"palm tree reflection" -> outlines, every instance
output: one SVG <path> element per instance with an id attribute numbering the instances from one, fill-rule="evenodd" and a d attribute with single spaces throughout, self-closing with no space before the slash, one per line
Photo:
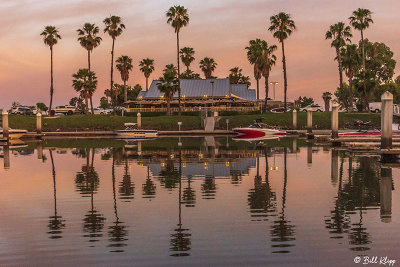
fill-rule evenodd
<path id="1" fill-rule="evenodd" d="M 110 244 L 107 246 L 113 249 L 109 252 L 124 252 L 123 246 L 124 247 L 128 245 L 124 242 L 128 240 L 127 238 L 126 238 L 128 234 L 127 228 L 124 224 L 124 223 L 120 221 L 118 214 L 115 187 L 115 161 L 113 157 L 112 172 L 113 196 L 114 204 L 114 210 L 115 218 L 114 225 L 113 225 L 109 227 L 109 238 Z"/>
<path id="2" fill-rule="evenodd" d="M 125 162 L 123 179 L 121 183 L 120 184 L 119 192 L 120 194 L 120 199 L 122 199 L 128 202 L 134 197 L 134 184 L 135 183 L 131 182 L 131 176 L 129 172 L 128 158 L 125 154 Z"/>
<path id="3" fill-rule="evenodd" d="M 191 186 L 191 180 L 192 176 L 188 176 L 188 184 L 186 188 L 184 190 L 183 195 L 183 199 L 182 203 L 185 204 L 186 207 L 195 207 L 196 200 L 196 196 L 195 191 Z"/>
<path id="4" fill-rule="evenodd" d="M 48 226 L 49 230 L 48 234 L 50 234 L 49 238 L 53 239 L 57 239 L 62 238 L 62 229 L 65 228 L 65 220 L 62 219 L 62 216 L 57 214 L 57 207 L 56 186 L 56 175 L 54 161 L 53 157 L 52 152 L 53 151 L 49 150 L 51 160 L 52 170 L 53 183 L 54 197 L 54 216 L 50 216 L 49 218 L 49 222 Z"/>
<path id="5" fill-rule="evenodd" d="M 156 191 L 156 186 L 150 177 L 150 173 L 149 166 L 147 166 L 147 177 L 145 182 L 142 186 L 142 192 L 143 198 L 147 198 L 151 199 L 155 197 Z"/>
<path id="6" fill-rule="evenodd" d="M 191 256 L 188 252 L 191 248 L 191 234 L 189 233 L 189 229 L 182 228 L 182 206 L 181 208 L 182 200 L 182 184 L 181 180 L 182 176 L 182 166 L 181 147 L 179 147 L 179 168 L 178 172 L 179 184 L 179 195 L 178 193 L 179 200 L 178 204 L 179 210 L 178 221 L 177 228 L 174 229 L 174 233 L 171 236 L 170 247 L 170 251 L 175 252 L 170 256 L 178 257 L 187 256 Z"/>
<path id="7" fill-rule="evenodd" d="M 285 215 L 286 200 L 287 178 L 287 151 L 285 147 L 284 152 L 284 181 L 282 199 L 282 209 L 278 216 L 278 220 L 274 221 L 271 230 L 270 230 L 272 237 L 271 241 L 275 243 L 271 245 L 274 249 L 278 249 L 272 252 L 274 253 L 290 253 L 291 251 L 287 249 L 296 245 L 290 242 L 295 240 L 295 226 L 290 224 L 291 222 L 286 220 Z"/>

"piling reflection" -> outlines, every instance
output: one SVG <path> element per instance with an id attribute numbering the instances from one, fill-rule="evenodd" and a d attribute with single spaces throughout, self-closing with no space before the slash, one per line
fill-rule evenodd
<path id="1" fill-rule="evenodd" d="M 57 213 L 57 209 L 56 178 L 56 174 L 54 161 L 52 152 L 53 151 L 49 150 L 50 157 L 52 169 L 53 186 L 54 206 L 54 215 L 49 217 L 49 221 L 48 225 L 49 231 L 46 233 L 48 233 L 50 238 L 53 239 L 57 239 L 62 238 L 62 231 L 65 227 L 65 220 L 63 220 L 62 216 Z"/>

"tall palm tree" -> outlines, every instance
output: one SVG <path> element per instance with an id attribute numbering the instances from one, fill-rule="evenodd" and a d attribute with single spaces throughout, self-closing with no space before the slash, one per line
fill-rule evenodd
<path id="1" fill-rule="evenodd" d="M 361 67 L 361 63 L 362 59 L 361 59 L 357 45 L 353 44 L 349 45 L 347 45 L 341 49 L 341 54 L 342 66 L 348 79 L 349 83 L 349 90 L 348 111 L 351 112 L 353 111 L 353 105 L 354 101 L 353 92 L 353 77 L 357 74 Z"/>
<path id="2" fill-rule="evenodd" d="M 212 78 L 212 72 L 216 69 L 217 65 L 217 64 L 213 58 L 206 57 L 200 61 L 200 68 L 204 73 L 206 79 Z"/>
<path id="3" fill-rule="evenodd" d="M 182 47 L 184 48 L 180 49 L 180 56 L 182 61 L 186 67 L 187 69 L 187 73 L 189 70 L 190 64 L 195 60 L 194 56 L 195 52 L 193 48 L 189 47 Z"/>
<path id="4" fill-rule="evenodd" d="M 350 38 L 352 37 L 351 30 L 350 26 L 346 26 L 344 22 L 338 22 L 337 24 L 331 25 L 325 36 L 326 39 L 332 39 L 331 47 L 334 47 L 336 51 L 336 58 L 338 62 L 339 76 L 339 84 L 341 91 L 343 88 L 343 73 L 341 56 L 340 49 L 344 46 L 345 46 L 347 42 L 351 42 Z"/>
<path id="5" fill-rule="evenodd" d="M 140 70 L 141 71 L 142 71 L 146 79 L 146 92 L 148 89 L 148 79 L 151 74 L 155 69 L 154 64 L 154 59 L 146 58 L 144 59 L 142 59 L 139 64 Z"/>
<path id="6" fill-rule="evenodd" d="M 169 65 L 166 65 L 163 71 L 164 72 L 169 72 L 173 73 L 176 78 L 177 76 L 177 72 L 178 72 L 176 67 L 172 64 L 167 64 Z"/>
<path id="7" fill-rule="evenodd" d="M 261 67 L 259 63 L 260 53 L 260 47 L 259 43 L 261 42 L 261 39 L 257 39 L 255 40 L 250 40 L 249 42 L 249 46 L 245 48 L 247 51 L 247 56 L 250 63 L 251 64 L 253 64 L 254 68 L 254 78 L 256 79 L 257 93 L 257 99 L 259 99 L 259 79 L 260 81 L 262 75 L 261 72 Z"/>
<path id="8" fill-rule="evenodd" d="M 97 86 L 97 77 L 96 77 L 94 72 L 90 71 L 87 69 L 79 69 L 78 72 L 72 75 L 74 79 L 73 78 L 72 84 L 75 91 L 79 92 L 81 97 L 85 99 L 85 113 L 87 116 L 88 112 L 88 99 L 93 93 L 96 90 Z"/>
<path id="9" fill-rule="evenodd" d="M 78 34 L 79 35 L 78 40 L 81 46 L 87 50 L 88 54 L 88 66 L 89 72 L 91 69 L 91 64 L 90 55 L 94 48 L 95 48 L 100 45 L 102 38 L 96 35 L 99 33 L 99 27 L 94 24 L 89 23 L 85 23 L 83 27 L 82 28 L 77 30 Z M 92 115 L 94 113 L 92 97 L 92 95 L 90 95 L 90 101 Z"/>
<path id="10" fill-rule="evenodd" d="M 54 91 L 53 82 L 53 46 L 57 44 L 59 39 L 61 39 L 61 37 L 58 30 L 55 26 L 46 26 L 44 30 L 40 35 L 44 37 L 43 38 L 44 43 L 50 47 L 51 57 L 51 78 L 50 93 L 50 97 L 49 114 L 51 114 L 52 109 L 53 95 Z"/>
<path id="11" fill-rule="evenodd" d="M 125 103 L 128 99 L 127 98 L 127 94 L 126 83 L 129 78 L 129 73 L 133 68 L 132 62 L 132 58 L 129 57 L 125 55 L 121 55 L 116 61 L 116 67 L 119 71 L 121 75 L 121 79 L 123 80 L 124 84 L 124 101 Z"/>
<path id="12" fill-rule="evenodd" d="M 181 98 L 180 77 L 180 69 L 179 50 L 180 52 L 179 45 L 179 33 L 181 28 L 186 26 L 189 22 L 189 17 L 187 9 L 182 6 L 178 5 L 175 6 L 171 7 L 166 13 L 167 19 L 167 23 L 172 25 L 171 26 L 175 29 L 175 31 L 177 38 L 177 65 L 178 87 L 178 91 L 179 113 L 179 117 L 181 114 Z"/>
<path id="13" fill-rule="evenodd" d="M 332 93 L 328 92 L 324 92 L 322 95 L 323 100 L 325 105 L 325 111 L 328 112 L 330 108 L 330 101 L 332 98 Z"/>
<path id="14" fill-rule="evenodd" d="M 178 80 L 174 72 L 166 70 L 163 75 L 163 76 L 159 78 L 159 83 L 158 81 L 157 86 L 160 92 L 164 93 L 164 96 L 167 102 L 167 115 L 171 115 L 170 106 L 170 102 L 172 99 L 174 94 L 178 89 Z"/>
<path id="15" fill-rule="evenodd" d="M 273 53 L 277 50 L 277 46 L 273 45 L 269 46 L 267 42 L 263 41 L 262 44 L 260 63 L 261 67 L 261 73 L 265 80 L 265 94 L 264 113 L 266 110 L 267 106 L 267 102 L 269 94 L 269 75 L 272 68 L 276 63 L 276 57 Z M 286 113 L 286 108 L 285 111 Z"/>
<path id="16" fill-rule="evenodd" d="M 122 22 L 121 18 L 118 16 L 111 16 L 103 20 L 103 22 L 105 26 L 104 32 L 109 34 L 109 35 L 112 39 L 111 61 L 111 75 L 110 84 L 111 94 L 112 94 L 113 82 L 113 71 L 114 53 L 114 49 L 115 39 L 122 34 L 123 30 L 125 29 L 125 25 Z M 112 98 L 112 96 L 111 95 L 111 100 Z"/>
<path id="17" fill-rule="evenodd" d="M 359 8 L 353 12 L 351 17 L 349 17 L 350 23 L 355 29 L 360 31 L 361 35 L 362 54 L 363 72 L 363 86 L 364 94 L 367 95 L 366 83 L 366 79 L 365 75 L 366 71 L 365 62 L 365 57 L 364 30 L 366 30 L 373 22 L 372 18 L 371 17 L 372 13 L 370 10 L 366 9 Z M 366 109 L 369 111 L 368 107 L 368 103 L 365 103 L 368 99 L 364 99 L 364 109 Z"/>
<path id="18" fill-rule="evenodd" d="M 285 112 L 287 109 L 287 81 L 286 60 L 284 48 L 284 40 L 288 38 L 296 28 L 295 23 L 291 18 L 289 14 L 282 12 L 278 14 L 270 17 L 271 26 L 269 27 L 269 31 L 273 32 L 273 36 L 278 39 L 281 44 L 282 48 L 282 58 L 284 77 L 284 102 Z"/>

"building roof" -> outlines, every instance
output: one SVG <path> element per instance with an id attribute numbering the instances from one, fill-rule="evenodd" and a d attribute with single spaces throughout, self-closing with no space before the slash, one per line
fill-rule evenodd
<path id="1" fill-rule="evenodd" d="M 210 98 L 213 94 L 215 98 L 216 97 L 224 97 L 230 93 L 235 97 L 245 99 L 245 100 L 256 101 L 256 93 L 254 89 L 248 89 L 246 84 L 237 84 L 231 85 L 228 78 L 222 78 L 218 79 L 181 79 L 181 95 L 190 98 L 202 97 L 206 94 Z M 160 98 L 163 94 L 158 89 L 157 85 L 159 81 L 157 80 L 153 80 L 148 90 L 149 91 L 142 91 L 138 94 L 144 98 Z M 214 81 L 214 93 L 213 90 L 212 85 L 211 81 Z M 178 97 L 178 92 L 176 92 L 173 97 Z"/>

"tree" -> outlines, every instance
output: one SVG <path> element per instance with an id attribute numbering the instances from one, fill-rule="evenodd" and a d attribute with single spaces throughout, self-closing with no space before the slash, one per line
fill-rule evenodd
<path id="1" fill-rule="evenodd" d="M 146 58 L 144 59 L 142 59 L 139 64 L 140 70 L 141 71 L 142 71 L 146 79 L 146 92 L 148 89 L 148 79 L 153 71 L 155 70 L 154 63 L 154 59 Z"/>
<path id="2" fill-rule="evenodd" d="M 196 73 L 189 69 L 190 70 L 187 70 L 181 74 L 181 79 L 200 79 L 200 74 Z"/>
<path id="3" fill-rule="evenodd" d="M 303 108 L 314 103 L 314 102 L 313 98 L 309 97 L 311 98 L 305 97 L 307 96 L 302 97 L 300 96 L 296 102 L 298 103 L 301 108 Z"/>
<path id="4" fill-rule="evenodd" d="M 121 79 L 123 80 L 124 84 L 124 101 L 125 103 L 128 99 L 127 98 L 126 81 L 127 82 L 129 78 L 129 73 L 133 68 L 132 62 L 132 58 L 129 57 L 125 55 L 121 55 L 116 61 L 116 67 L 119 71 L 121 75 Z"/>
<path id="5" fill-rule="evenodd" d="M 180 49 L 180 55 L 182 62 L 183 62 L 187 69 L 186 71 L 188 72 L 189 70 L 190 64 L 195 60 L 194 56 L 195 52 L 193 48 L 189 47 L 182 47 L 184 48 Z"/>
<path id="6" fill-rule="evenodd" d="M 355 29 L 360 31 L 361 35 L 362 52 L 363 68 L 363 80 L 364 78 L 363 85 L 364 95 L 367 95 L 366 80 L 366 59 L 365 55 L 364 38 L 364 34 L 363 36 L 364 30 L 366 30 L 373 22 L 373 21 L 371 17 L 372 13 L 370 10 L 366 9 L 359 8 L 353 12 L 351 17 L 349 17 L 350 23 Z M 364 102 L 364 109 L 367 109 L 369 112 L 368 103 Z"/>
<path id="7" fill-rule="evenodd" d="M 351 97 L 350 95 L 350 91 L 349 86 L 347 83 L 343 83 L 343 85 L 342 90 L 339 86 L 334 93 L 336 100 L 340 106 L 340 107 L 345 109 L 348 111 L 353 110 L 352 105 L 353 107 L 354 101 L 354 92 L 351 92 Z M 359 94 L 356 91 L 357 95 Z"/>
<path id="8" fill-rule="evenodd" d="M 110 82 L 111 96 L 111 100 L 112 98 L 113 78 L 113 71 L 114 53 L 114 49 L 115 39 L 122 34 L 123 30 L 125 29 L 125 25 L 122 22 L 120 17 L 118 16 L 111 16 L 103 20 L 103 22 L 105 25 L 104 33 L 108 33 L 109 35 L 112 39 L 111 62 L 111 77 Z"/>
<path id="9" fill-rule="evenodd" d="M 261 78 L 261 68 L 260 63 L 261 51 L 260 47 L 261 39 L 258 39 L 254 40 L 250 40 L 249 42 L 249 46 L 245 48 L 247 51 L 247 57 L 251 65 L 252 63 L 254 67 L 254 77 L 256 80 L 256 87 L 257 99 L 259 99 L 259 81 Z"/>
<path id="10" fill-rule="evenodd" d="M 167 115 L 171 115 L 170 106 L 170 102 L 172 99 L 174 94 L 178 89 L 179 83 L 174 71 L 169 70 L 165 70 L 162 77 L 160 77 L 157 86 L 160 92 L 164 93 L 164 98 L 166 99 L 167 103 Z"/>
<path id="11" fill-rule="evenodd" d="M 174 29 L 176 34 L 177 40 L 177 66 L 178 88 L 178 93 L 179 113 L 179 117 L 181 114 L 181 98 L 180 77 L 180 69 L 179 50 L 180 52 L 179 45 L 179 35 L 181 28 L 187 26 L 189 22 L 189 17 L 187 9 L 186 10 L 183 6 L 178 5 L 171 7 L 166 13 L 167 19 L 167 23 L 171 25 Z"/>
<path id="12" fill-rule="evenodd" d="M 83 99 L 80 97 L 74 97 L 70 99 L 69 104 L 69 105 L 73 106 L 82 111 L 86 108 L 83 102 Z"/>
<path id="13" fill-rule="evenodd" d="M 72 75 L 74 79 L 73 78 L 72 84 L 75 91 L 79 92 L 81 97 L 86 100 L 85 101 L 85 113 L 87 116 L 88 112 L 88 99 L 92 93 L 96 90 L 97 86 L 97 77 L 96 77 L 94 72 L 90 71 L 87 69 L 79 69 L 78 72 Z"/>
<path id="14" fill-rule="evenodd" d="M 352 37 L 351 30 L 350 26 L 346 26 L 344 22 L 338 22 L 337 24 L 331 25 L 325 36 L 326 39 L 332 39 L 331 46 L 335 48 L 336 52 L 336 60 L 338 61 L 339 79 L 339 85 L 342 90 L 343 87 L 343 75 L 342 62 L 340 50 L 343 46 L 345 46 L 347 42 L 351 42 L 350 38 Z"/>
<path id="15" fill-rule="evenodd" d="M 133 100 L 137 99 L 137 97 L 142 89 L 142 87 L 138 84 L 137 84 L 133 87 L 132 87 L 128 85 L 126 86 L 127 94 L 127 99 L 129 100 Z M 123 104 L 125 102 L 124 100 L 125 96 L 124 94 L 124 90 L 122 90 L 123 86 L 121 85 L 119 85 L 119 87 L 118 92 L 116 92 L 117 99 L 115 105 L 119 106 Z"/>
<path id="16" fill-rule="evenodd" d="M 325 110 L 327 113 L 330 109 L 330 102 L 332 98 L 332 93 L 328 92 L 324 92 L 322 95 L 323 100 L 325 105 Z"/>
<path id="17" fill-rule="evenodd" d="M 206 79 L 214 78 L 212 76 L 212 72 L 216 69 L 217 65 L 217 64 L 213 58 L 206 57 L 200 61 L 200 68 L 204 73 Z"/>
<path id="18" fill-rule="evenodd" d="M 251 85 L 249 76 L 244 76 L 242 73 L 242 69 L 238 67 L 233 67 L 235 68 L 230 69 L 230 73 L 228 77 L 231 84 L 247 84 L 247 86 L 249 86 Z"/>
<path id="19" fill-rule="evenodd" d="M 77 30 L 78 34 L 79 35 L 78 40 L 81 46 L 87 50 L 88 54 L 88 66 L 89 72 L 91 69 L 91 64 L 90 55 L 94 48 L 95 48 L 100 45 L 102 38 L 96 35 L 99 33 L 99 28 L 93 24 L 89 23 L 85 23 L 83 27 L 82 28 Z M 90 95 L 90 99 L 91 111 L 93 115 L 94 113 L 92 95 Z"/>
<path id="20" fill-rule="evenodd" d="M 354 97 L 353 80 L 354 76 L 358 73 L 361 67 L 361 57 L 359 53 L 357 45 L 351 44 L 341 48 L 341 53 L 340 51 L 341 56 L 342 66 L 348 79 L 349 83 L 347 97 L 348 95 L 348 100 L 343 101 L 344 106 L 348 112 L 352 112 L 353 110 Z M 341 89 L 340 87 L 340 91 L 344 91 L 343 84 Z"/>
<path id="21" fill-rule="evenodd" d="M 48 108 L 44 103 L 40 102 L 36 104 L 36 106 L 38 110 L 46 112 L 48 109 Z"/>
<path id="22" fill-rule="evenodd" d="M 109 104 L 106 97 L 101 97 L 100 102 L 100 108 L 104 109 L 108 109 L 109 108 Z"/>
<path id="23" fill-rule="evenodd" d="M 57 44 L 59 39 L 61 39 L 61 37 L 58 30 L 55 26 L 46 26 L 44 30 L 40 35 L 43 36 L 43 40 L 45 44 L 49 46 L 51 54 L 51 76 L 50 95 L 50 99 L 49 112 L 51 113 L 52 108 L 53 96 L 54 92 L 53 81 L 53 46 Z"/>
<path id="24" fill-rule="evenodd" d="M 173 73 L 173 74 L 176 78 L 178 74 L 177 74 L 178 72 L 176 67 L 172 64 L 167 64 L 169 65 L 166 65 L 163 71 L 164 72 L 169 72 Z"/>
<path id="25" fill-rule="evenodd" d="M 287 108 L 287 81 L 286 60 L 284 48 L 284 40 L 288 38 L 296 28 L 295 23 L 291 18 L 289 14 L 282 12 L 278 14 L 270 17 L 271 26 L 269 27 L 269 31 L 273 32 L 273 36 L 278 39 L 281 44 L 282 50 L 282 58 L 284 78 L 284 103 L 285 111 Z"/>

